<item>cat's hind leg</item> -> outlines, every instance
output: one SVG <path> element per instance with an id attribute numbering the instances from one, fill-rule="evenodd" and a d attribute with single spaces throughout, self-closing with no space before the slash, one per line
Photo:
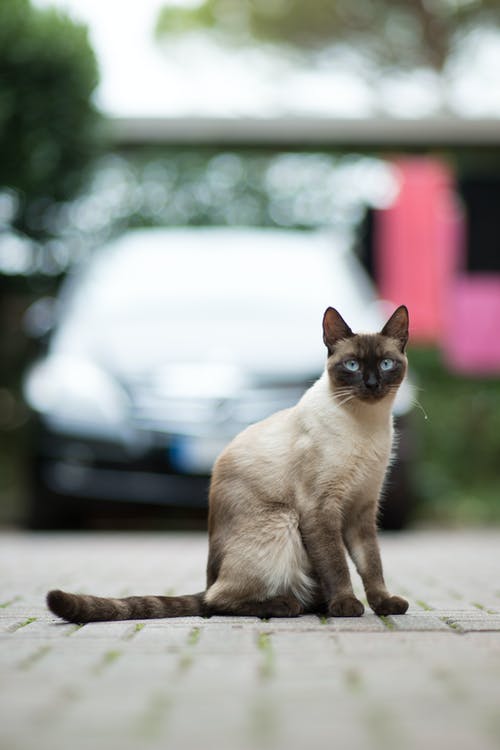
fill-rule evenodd
<path id="1" fill-rule="evenodd" d="M 296 616 L 308 610 L 317 596 L 317 586 L 311 570 L 310 563 L 298 530 L 298 519 L 295 513 L 279 507 L 268 507 L 257 528 L 253 518 L 242 524 L 226 543 L 215 578 L 209 585 L 204 597 L 205 606 L 213 613 L 267 617 L 284 617 Z"/>
<path id="2" fill-rule="evenodd" d="M 230 592 L 226 592 L 222 587 L 215 593 L 205 595 L 205 601 L 209 614 L 229 615 L 238 616 L 250 616 L 263 618 L 276 617 L 296 617 L 304 612 L 304 608 L 297 598 L 292 595 L 284 596 L 276 596 L 262 601 L 254 600 L 239 600 L 231 596 Z"/>

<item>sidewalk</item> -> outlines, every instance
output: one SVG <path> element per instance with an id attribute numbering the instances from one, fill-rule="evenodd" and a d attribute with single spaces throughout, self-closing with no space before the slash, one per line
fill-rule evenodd
<path id="1" fill-rule="evenodd" d="M 5 534 L 0 536 L 0 750 L 67 750 L 71 748 L 208 750 L 297 749 L 332 747 L 338 749 L 487 750 L 500 747 L 500 530 L 480 532 L 418 532 L 380 538 L 388 588 L 411 601 L 407 616 L 379 618 L 368 612 L 360 619 L 321 620 L 316 617 L 263 621 L 253 618 L 192 618 L 92 624 L 80 626 L 61 624 L 45 609 L 44 596 L 49 587 L 105 595 L 188 593 L 203 590 L 207 539 L 202 535 L 51 535 Z M 355 575 L 357 593 L 363 598 Z"/>

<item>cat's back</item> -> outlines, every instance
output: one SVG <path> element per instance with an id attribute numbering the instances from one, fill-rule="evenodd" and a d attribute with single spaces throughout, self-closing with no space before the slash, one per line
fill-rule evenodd
<path id="1" fill-rule="evenodd" d="M 213 543 L 216 535 L 222 528 L 226 530 L 239 528 L 245 518 L 255 521 L 261 509 L 269 504 L 286 503 L 289 496 L 288 477 L 288 470 L 294 407 L 278 412 L 259 422 L 251 425 L 236 436 L 219 456 L 213 468 L 209 496 L 209 535 Z"/>
<path id="2" fill-rule="evenodd" d="M 220 455 L 214 467 L 214 473 L 221 466 L 229 462 L 238 464 L 239 469 L 262 467 L 271 465 L 275 468 L 286 460 L 290 450 L 290 446 L 296 431 L 295 420 L 296 406 L 279 411 L 262 420 L 247 427 L 234 438 Z"/>

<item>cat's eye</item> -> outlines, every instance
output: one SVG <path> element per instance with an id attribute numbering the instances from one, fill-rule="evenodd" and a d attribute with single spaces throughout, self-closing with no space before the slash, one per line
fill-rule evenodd
<path id="1" fill-rule="evenodd" d="M 395 366 L 395 360 L 389 358 L 385 358 L 381 360 L 380 365 L 380 369 L 383 371 L 387 371 L 392 370 Z"/>
<path id="2" fill-rule="evenodd" d="M 348 359 L 343 362 L 344 368 L 350 372 L 355 372 L 359 371 L 360 367 L 359 363 L 357 360 L 353 359 Z"/>

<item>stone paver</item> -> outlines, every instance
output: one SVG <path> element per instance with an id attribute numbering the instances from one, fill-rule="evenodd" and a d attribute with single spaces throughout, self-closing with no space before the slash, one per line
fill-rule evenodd
<path id="1" fill-rule="evenodd" d="M 403 748 L 413 750 L 452 747 L 456 750 L 487 750 L 500 747 L 500 530 L 481 532 L 419 532 L 381 537 L 387 581 L 394 592 L 408 596 L 411 605 L 407 616 L 379 618 L 368 611 L 363 618 L 331 619 L 308 616 L 295 619 L 200 618 L 88 624 L 82 627 L 59 623 L 44 607 L 46 589 L 58 587 L 104 595 L 188 593 L 203 589 L 206 546 L 204 535 L 47 535 L 3 534 L 0 538 L 0 750 L 54 750 L 89 747 L 130 750 L 149 748 L 252 750 L 256 748 L 297 750 L 327 743 L 342 750 Z M 356 578 L 357 594 L 363 595 Z"/>

